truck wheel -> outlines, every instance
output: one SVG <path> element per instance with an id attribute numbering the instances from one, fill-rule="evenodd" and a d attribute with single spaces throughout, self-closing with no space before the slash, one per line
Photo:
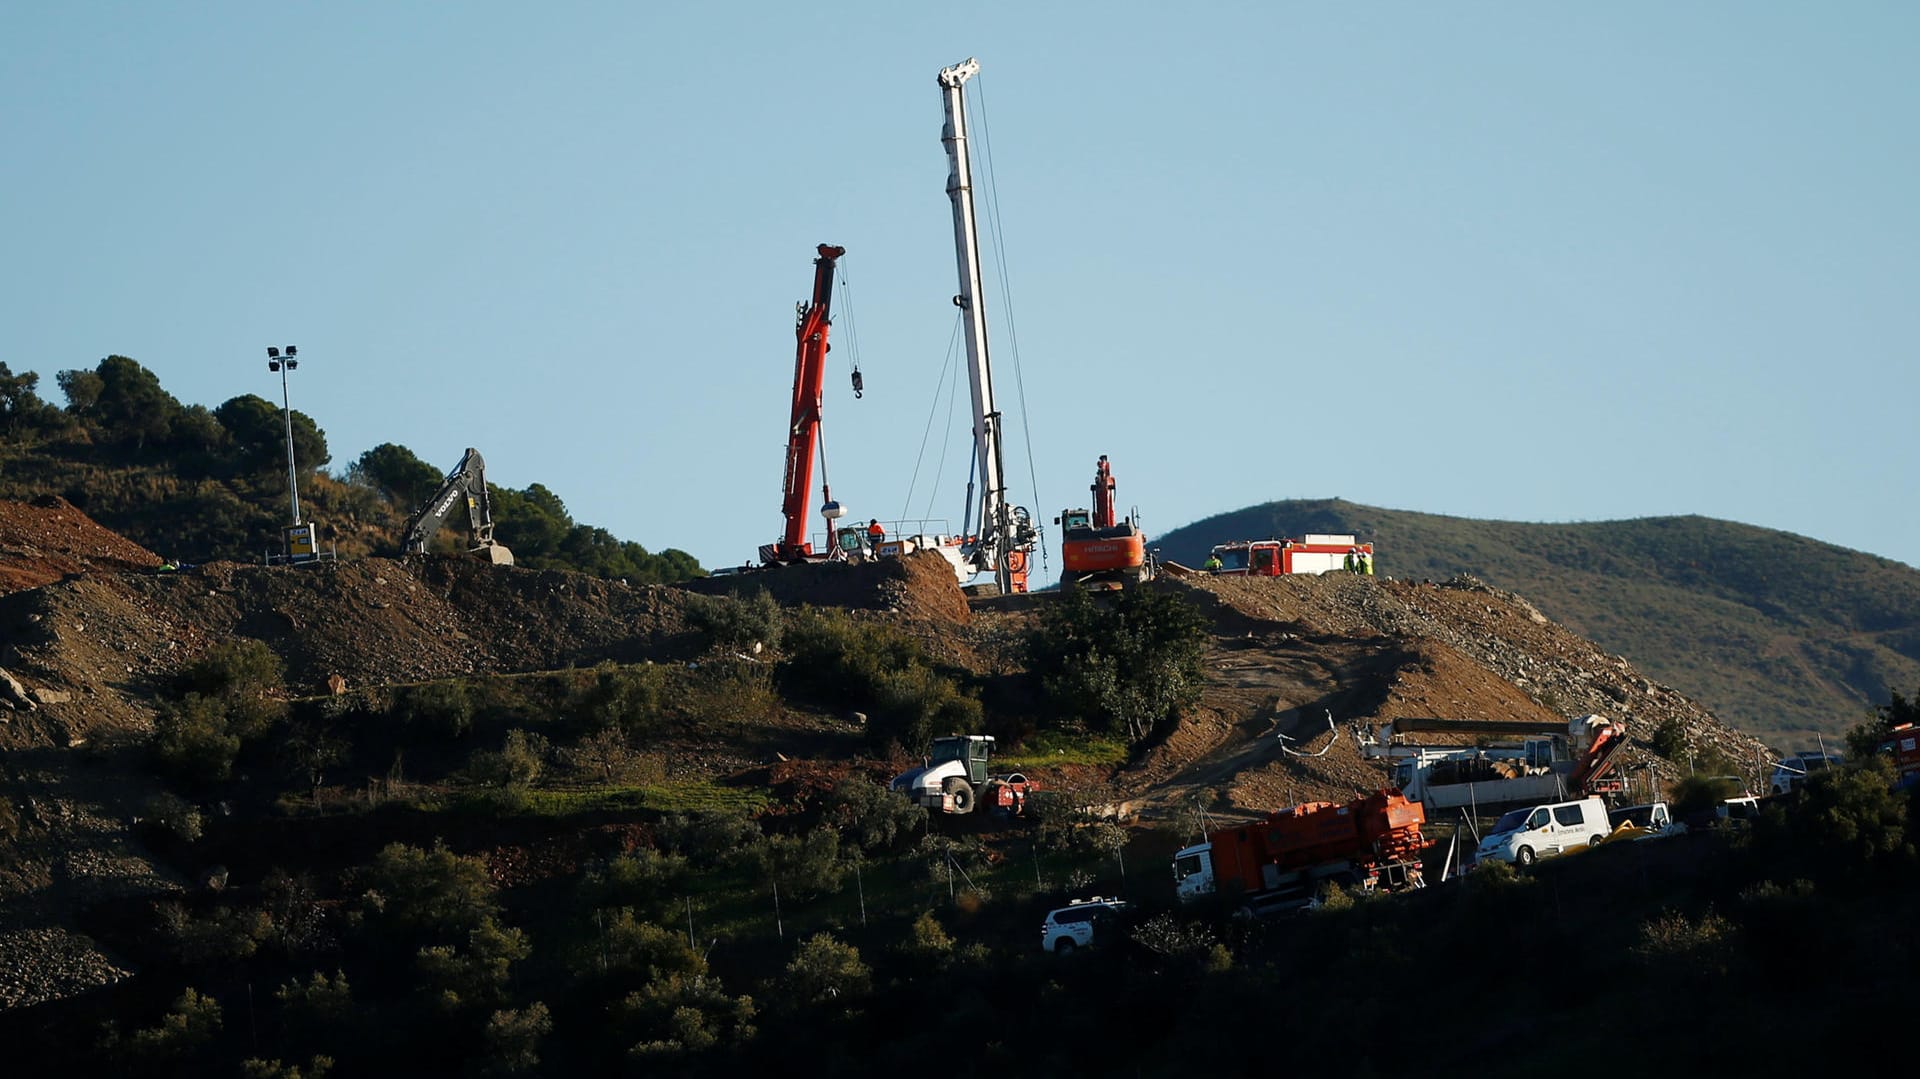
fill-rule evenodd
<path id="1" fill-rule="evenodd" d="M 1054 949 L 1055 953 L 1062 956 L 1071 954 L 1076 949 L 1076 944 L 1073 939 L 1064 937 L 1056 942 Z"/>
<path id="2" fill-rule="evenodd" d="M 1517 864 L 1524 867 L 1531 866 L 1535 863 L 1536 858 L 1533 849 L 1526 846 L 1522 846 L 1516 851 L 1515 860 Z"/>
<path id="3" fill-rule="evenodd" d="M 1596 847 L 1602 844 L 1604 836 L 1597 834 L 1591 836 L 1588 845 L 1590 847 Z"/>
<path id="4" fill-rule="evenodd" d="M 975 791 L 967 779 L 955 777 L 947 780 L 946 793 L 950 795 L 953 812 L 957 814 L 971 813 L 975 806 Z"/>

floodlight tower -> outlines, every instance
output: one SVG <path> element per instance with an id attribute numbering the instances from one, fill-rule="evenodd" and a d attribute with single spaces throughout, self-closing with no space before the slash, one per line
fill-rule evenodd
<path id="1" fill-rule="evenodd" d="M 302 522 L 297 490 L 297 478 L 293 432 L 288 385 L 288 372 L 298 367 L 297 346 L 289 345 L 284 347 L 284 356 L 280 347 L 268 346 L 269 371 L 281 373 L 283 386 L 283 411 L 285 420 L 291 516 L 291 525 L 298 527 Z"/>

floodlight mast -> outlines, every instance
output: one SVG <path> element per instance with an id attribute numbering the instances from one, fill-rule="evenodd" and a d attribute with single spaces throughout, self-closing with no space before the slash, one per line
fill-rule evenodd
<path id="1" fill-rule="evenodd" d="M 979 70 L 978 60 L 971 58 L 940 71 L 938 80 L 943 92 L 945 119 L 942 136 L 950 166 L 946 189 L 952 203 L 959 290 L 953 302 L 962 309 L 972 402 L 974 410 L 977 463 L 981 486 L 979 536 L 972 554 L 975 566 L 993 571 L 1001 592 L 1025 591 L 1026 551 L 1034 541 L 1029 517 L 1007 502 L 1001 440 L 1002 416 L 993 399 L 985 310 L 981 298 L 981 264 L 971 182 L 971 165 L 963 87 Z"/>
<path id="2" fill-rule="evenodd" d="M 285 422 L 291 517 L 291 524 L 298 527 L 302 522 L 297 490 L 297 477 L 287 372 L 297 367 L 297 346 L 287 345 L 283 360 L 280 348 L 268 345 L 269 369 L 282 374 L 283 390 L 283 410 Z"/>

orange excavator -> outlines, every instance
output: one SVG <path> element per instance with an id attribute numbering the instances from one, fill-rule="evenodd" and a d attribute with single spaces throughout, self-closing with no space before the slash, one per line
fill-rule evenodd
<path id="1" fill-rule="evenodd" d="M 1063 543 L 1062 587 L 1099 588 L 1126 588 L 1151 578 L 1153 566 L 1147 556 L 1145 537 L 1138 523 L 1137 512 L 1122 520 L 1117 515 L 1115 501 L 1116 484 L 1106 455 L 1099 456 L 1091 489 L 1093 509 L 1065 509 L 1054 522 L 1062 527 Z"/>

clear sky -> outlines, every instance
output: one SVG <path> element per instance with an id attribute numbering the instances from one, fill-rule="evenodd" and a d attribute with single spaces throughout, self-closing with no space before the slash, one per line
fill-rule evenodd
<path id="1" fill-rule="evenodd" d="M 973 55 L 977 185 L 994 212 L 988 283 L 997 389 L 1009 416 L 1012 495 L 1043 521 L 1084 501 L 1100 453 L 1152 534 L 1268 499 L 1324 497 L 1474 518 L 1575 522 L 1692 512 L 1790 531 L 1920 565 L 1914 413 L 1920 402 L 1920 5 L 1908 3 L 998 3 L 75 3 L 0 8 L 0 360 L 43 377 L 132 355 L 187 404 L 281 394 L 263 347 L 298 344 L 291 400 L 326 430 L 337 471 L 375 444 L 398 441 L 441 469 L 478 446 L 497 485 L 547 484 L 580 521 L 717 566 L 740 563 L 777 536 L 796 302 L 809 292 L 816 243 L 846 246 L 825 409 L 828 480 L 856 517 L 960 519 L 970 457 L 965 383 L 951 411 L 955 270 L 936 71 Z M 854 401 L 846 375 L 857 358 L 868 389 Z"/>

